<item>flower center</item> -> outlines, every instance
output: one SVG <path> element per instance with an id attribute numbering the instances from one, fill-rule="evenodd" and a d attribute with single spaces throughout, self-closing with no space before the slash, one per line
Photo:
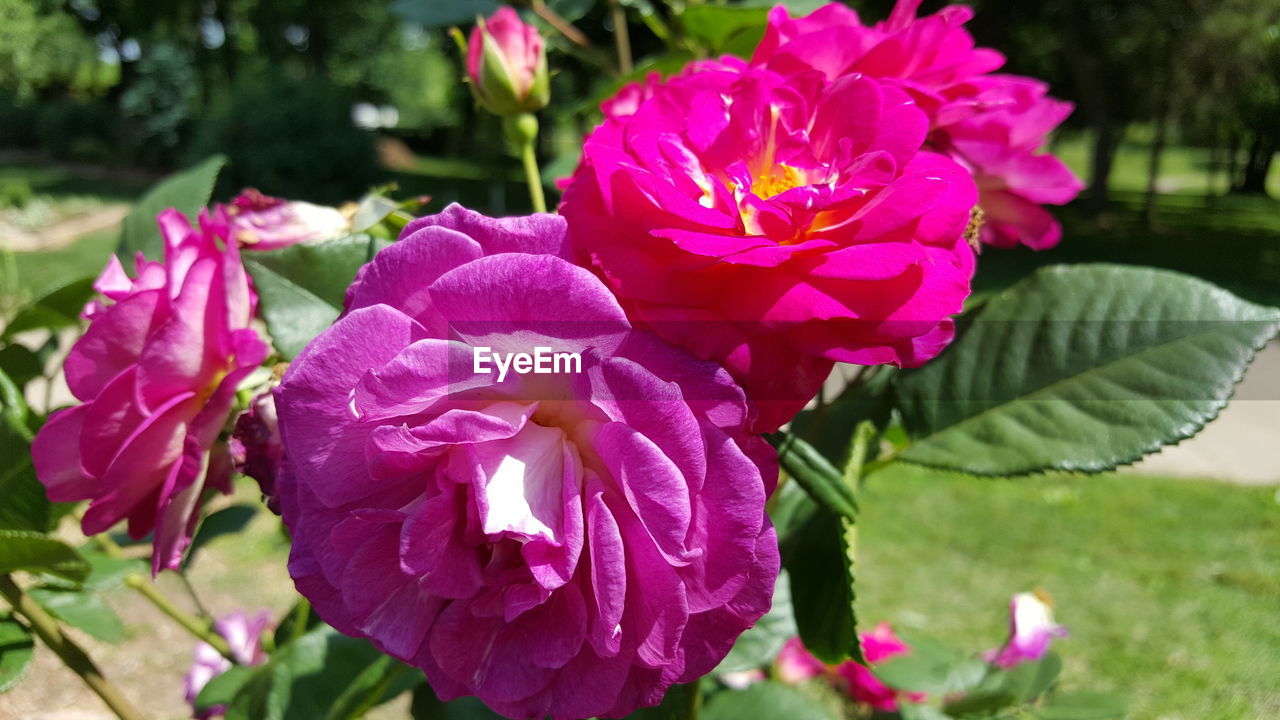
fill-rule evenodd
<path id="1" fill-rule="evenodd" d="M 768 173 L 756 178 L 753 182 L 751 188 L 752 193 L 763 199 L 767 199 L 799 186 L 806 184 L 802 174 L 796 169 L 784 164 L 774 165 Z"/>

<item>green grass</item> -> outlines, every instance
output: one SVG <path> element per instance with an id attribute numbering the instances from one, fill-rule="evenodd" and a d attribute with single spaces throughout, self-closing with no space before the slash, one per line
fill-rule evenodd
<path id="1" fill-rule="evenodd" d="M 4 267 L 9 270 L 0 272 L 0 307 L 15 307 L 42 295 L 48 291 L 75 280 L 100 273 L 106 264 L 118 241 L 118 229 L 108 229 L 83 236 L 69 246 L 53 250 L 34 252 L 16 252 L 10 254 L 12 261 L 5 260 Z"/>
<path id="2" fill-rule="evenodd" d="M 872 477 L 864 493 L 859 546 L 859 612 L 867 628 L 881 620 L 931 633 L 951 644 L 978 652 L 997 646 L 1004 638 L 1008 597 L 1014 592 L 1043 587 L 1056 598 L 1058 619 L 1072 634 L 1056 644 L 1065 661 L 1064 688 L 1119 692 L 1129 697 L 1132 718 L 1245 720 L 1280 717 L 1280 626 L 1275 622 L 1280 603 L 1280 496 L 1275 488 L 1247 488 L 1205 481 L 1120 475 L 1090 477 L 1056 476 L 1010 480 L 970 478 L 914 469 L 894 470 Z"/>

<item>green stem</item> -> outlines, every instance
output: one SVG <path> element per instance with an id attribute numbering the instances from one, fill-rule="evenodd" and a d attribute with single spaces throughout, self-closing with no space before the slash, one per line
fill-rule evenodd
<path id="1" fill-rule="evenodd" d="M 617 54 L 617 61 L 620 73 L 624 76 L 630 75 L 633 71 L 633 65 L 626 13 L 619 0 L 610 0 L 612 23 L 614 27 L 614 36 Z"/>
<path id="2" fill-rule="evenodd" d="M 688 699 L 685 716 L 686 720 L 698 720 L 702 703 L 701 683 L 695 679 L 688 690 Z"/>
<path id="3" fill-rule="evenodd" d="M 144 716 L 109 682 L 85 651 L 66 635 L 56 621 L 14 583 L 10 575 L 0 575 L 0 593 L 12 607 L 15 613 L 25 619 L 33 633 L 62 660 L 65 665 L 79 676 L 92 691 L 97 694 L 116 716 L 122 720 L 144 720 Z"/>
<path id="4" fill-rule="evenodd" d="M 521 150 L 521 158 L 525 173 L 530 195 L 531 202 L 534 212 L 541 213 L 547 212 L 546 202 L 540 172 L 535 154 L 533 142 L 527 142 Z"/>
<path id="5" fill-rule="evenodd" d="M 150 601 L 153 605 L 180 625 L 198 639 L 208 644 L 226 658 L 237 662 L 226 640 L 212 629 L 212 623 L 207 619 L 200 619 L 178 608 L 154 587 L 143 575 L 135 573 L 124 577 L 124 584 L 133 589 Z"/>
<path id="6" fill-rule="evenodd" d="M 290 643 L 298 640 L 305 634 L 311 610 L 310 602 L 305 598 L 300 598 L 295 609 L 294 614 L 293 622 L 289 639 Z"/>

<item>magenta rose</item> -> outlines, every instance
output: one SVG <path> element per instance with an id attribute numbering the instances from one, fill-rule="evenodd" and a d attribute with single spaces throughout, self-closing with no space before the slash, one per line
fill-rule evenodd
<path id="1" fill-rule="evenodd" d="M 139 540 L 154 531 L 153 572 L 178 566 L 191 537 L 204 487 L 227 485 L 230 466 L 222 460 L 225 448 L 214 448 L 231 411 L 237 384 L 264 360 L 269 347 L 250 326 L 255 300 L 235 242 L 213 232 L 204 214 L 200 228 L 194 230 L 183 215 L 171 208 L 158 216 L 165 246 L 163 263 L 136 258 L 136 276 L 130 279 L 114 256 L 94 286 L 108 302 L 95 301 L 86 308 L 89 328 L 71 349 L 64 366 L 68 386 L 81 405 L 55 412 L 36 437 L 31 451 L 37 475 L 53 502 L 90 500 L 81 525 L 87 536 L 102 532 L 127 519 L 129 536 Z"/>
<path id="2" fill-rule="evenodd" d="M 276 392 L 280 429 L 293 472 L 278 477 L 284 519 L 293 536 L 289 573 L 323 619 L 347 634 L 367 637 L 381 650 L 423 669 L 435 692 L 445 700 L 472 693 L 498 712 L 514 718 L 618 716 L 659 702 L 669 685 L 692 681 L 716 667 L 738 636 L 768 610 L 779 567 L 776 539 L 763 507 L 777 470 L 776 458 L 762 439 L 746 433 L 747 401 L 727 372 L 630 325 L 616 299 L 594 274 L 565 260 L 565 220 L 552 214 L 494 220 L 453 205 L 439 215 L 418 219 L 361 271 L 349 292 L 347 312 L 298 356 Z"/>
<path id="3" fill-rule="evenodd" d="M 224 233 L 238 242 L 243 249 L 272 250 L 299 243 L 317 242 L 342 236 L 350 232 L 352 222 L 337 209 L 299 201 L 291 201 L 266 195 L 255 189 L 250 188 L 244 190 L 228 204 L 216 206 L 211 219 L 214 223 L 227 226 Z"/>
<path id="4" fill-rule="evenodd" d="M 827 665 L 810 653 L 797 636 L 787 641 L 777 656 L 774 669 L 780 681 L 793 684 L 814 678 L 821 678 L 836 688 L 845 692 L 856 701 L 877 710 L 892 711 L 897 710 L 899 699 L 904 698 L 912 702 L 922 702 L 926 697 L 921 693 L 908 693 L 886 686 L 868 666 L 851 660 L 832 666 Z M 896 636 L 888 622 L 880 622 L 872 632 L 859 634 L 865 660 L 872 665 L 910 653 L 910 647 Z"/>
<path id="5" fill-rule="evenodd" d="M 813 71 L 784 75 L 727 59 L 721 63 L 703 63 L 664 84 L 633 89 L 586 141 L 582 161 L 565 193 L 561 209 L 582 262 L 594 265 L 620 298 L 629 313 L 666 338 L 729 367 L 760 411 L 753 429 L 769 432 L 789 420 L 814 394 L 835 362 L 916 366 L 935 356 L 953 338 L 952 314 L 960 312 L 974 267 L 974 255 L 964 236 L 976 198 L 974 183 L 964 168 L 944 156 L 920 150 L 929 122 L 904 91 L 855 74 L 830 81 Z"/>
<path id="6" fill-rule="evenodd" d="M 802 18 L 792 18 L 782 5 L 771 11 L 768 28 L 752 59 L 752 64 L 787 74 L 820 71 L 829 79 L 861 74 L 900 86 L 929 115 L 931 128 L 928 143 L 931 148 L 952 157 L 972 171 L 981 191 L 979 204 L 989 220 L 981 232 L 983 242 L 1008 248 L 1021 243 L 1040 250 L 1057 244 L 1062 229 L 1041 204 L 1063 204 L 1075 198 L 1082 186 L 1073 173 L 1054 156 L 1040 153 L 1046 136 L 1071 113 L 1072 104 L 1048 98 L 1044 83 L 1020 76 L 990 74 L 1006 62 L 998 51 L 978 47 L 963 25 L 974 15 L 970 7 L 950 5 L 931 16 L 916 18 L 920 0 L 899 0 L 887 21 L 865 26 L 854 10 L 833 2 Z"/>

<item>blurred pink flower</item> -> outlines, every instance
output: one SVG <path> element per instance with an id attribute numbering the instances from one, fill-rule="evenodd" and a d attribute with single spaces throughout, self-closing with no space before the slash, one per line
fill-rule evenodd
<path id="1" fill-rule="evenodd" d="M 794 637 L 785 644 L 775 662 L 775 673 L 780 681 L 792 684 L 814 678 L 822 678 L 837 688 L 847 692 L 856 701 L 880 710 L 896 710 L 900 699 L 905 698 L 912 702 L 921 702 L 925 698 L 923 693 L 905 693 L 887 686 L 877 678 L 869 667 L 851 660 L 832 666 L 827 665 L 810 653 L 803 645 L 799 637 Z M 872 632 L 860 634 L 864 658 L 872 665 L 910 652 L 910 648 L 897 637 L 888 622 L 880 622 Z"/>
<path id="2" fill-rule="evenodd" d="M 228 224 L 227 233 L 244 249 L 271 250 L 298 243 L 317 242 L 342 236 L 350 231 L 351 223 L 341 212 L 334 208 L 298 201 L 290 201 L 265 195 L 256 189 L 249 188 L 244 190 L 227 205 L 218 205 L 213 214 L 214 220 Z"/>
<path id="3" fill-rule="evenodd" d="M 262 635 L 267 629 L 271 620 L 271 612 L 265 609 L 250 619 L 242 609 L 216 620 L 212 628 L 227 641 L 237 664 L 249 666 L 259 665 L 267 659 L 261 644 Z M 195 703 L 202 689 L 213 679 L 231 668 L 232 663 L 211 646 L 203 642 L 195 645 L 193 662 L 184 679 L 184 695 L 186 702 L 192 706 L 194 717 L 203 720 L 224 715 L 226 711 L 226 706 L 215 706 L 202 711 L 196 710 Z"/>
<path id="4" fill-rule="evenodd" d="M 546 105 L 549 98 L 549 76 L 543 40 L 536 28 L 521 21 L 516 11 L 510 7 L 502 6 L 489 19 L 478 21 L 471 33 L 466 46 L 466 68 L 476 100 L 492 113 L 502 116 L 534 111 Z"/>
<path id="5" fill-rule="evenodd" d="M 36 437 L 31 451 L 38 477 L 54 502 L 91 500 L 82 520 L 83 532 L 92 536 L 127 518 L 129 536 L 139 540 L 154 531 L 152 571 L 177 567 L 193 532 L 204 487 L 228 487 L 230 466 L 218 450 L 218 435 L 230 413 L 237 383 L 263 361 L 269 348 L 250 326 L 255 299 L 234 242 L 212 230 L 208 215 L 201 215 L 201 227 L 194 230 L 182 214 L 170 209 L 158 216 L 165 244 L 164 262 L 148 261 L 138 254 L 134 279 L 128 276 L 114 256 L 94 286 L 108 301 L 94 301 L 84 310 L 90 326 L 69 353 L 63 369 L 72 394 L 84 404 L 55 412 Z"/>
<path id="6" fill-rule="evenodd" d="M 1047 651 L 1053 637 L 1065 637 L 1068 633 L 1066 628 L 1057 624 L 1054 619 L 1051 599 L 1042 590 L 1030 593 L 1017 593 L 1010 600 L 1010 636 L 1002 648 L 985 653 L 984 659 L 1006 669 L 1014 667 L 1022 663 L 1039 660 Z"/>
<path id="7" fill-rule="evenodd" d="M 1045 84 L 1021 76 L 989 74 L 1004 65 L 1004 56 L 994 50 L 977 47 L 964 25 L 974 14 L 967 6 L 953 5 L 920 19 L 916 15 L 920 0 L 899 0 L 887 21 L 865 26 L 854 11 L 838 3 L 828 4 L 801 18 L 791 18 L 783 5 L 771 11 L 769 26 L 752 59 L 752 64 L 788 74 L 817 70 L 830 79 L 862 73 L 905 89 L 930 118 L 929 146 L 956 159 L 973 173 L 981 194 L 979 204 L 988 218 L 981 239 L 991 245 L 1010 247 L 1020 243 L 1039 250 L 1055 245 L 1061 237 L 1060 225 L 1040 205 L 1069 203 L 1083 185 L 1055 156 L 1039 153 L 1047 135 L 1072 112 L 1072 104 L 1048 98 Z"/>
<path id="8" fill-rule="evenodd" d="M 754 431 L 772 431 L 791 418 L 814 395 L 835 362 L 916 366 L 937 355 L 953 337 L 951 315 L 961 310 L 975 262 L 964 236 L 977 195 L 966 169 L 942 155 L 920 151 L 929 123 L 903 90 L 856 74 L 829 82 L 814 71 L 787 76 L 728 60 L 696 64 L 669 82 L 631 87 L 606 108 L 609 115 L 590 137 L 561 207 L 580 261 L 595 266 L 633 316 L 667 339 L 728 367 L 758 409 Z"/>
<path id="9" fill-rule="evenodd" d="M 281 514 L 276 487 L 278 476 L 287 470 L 284 448 L 280 436 L 274 398 L 269 389 L 250 400 L 248 409 L 236 419 L 230 442 L 232 457 L 237 471 L 257 481 L 268 508 L 276 514 Z"/>

